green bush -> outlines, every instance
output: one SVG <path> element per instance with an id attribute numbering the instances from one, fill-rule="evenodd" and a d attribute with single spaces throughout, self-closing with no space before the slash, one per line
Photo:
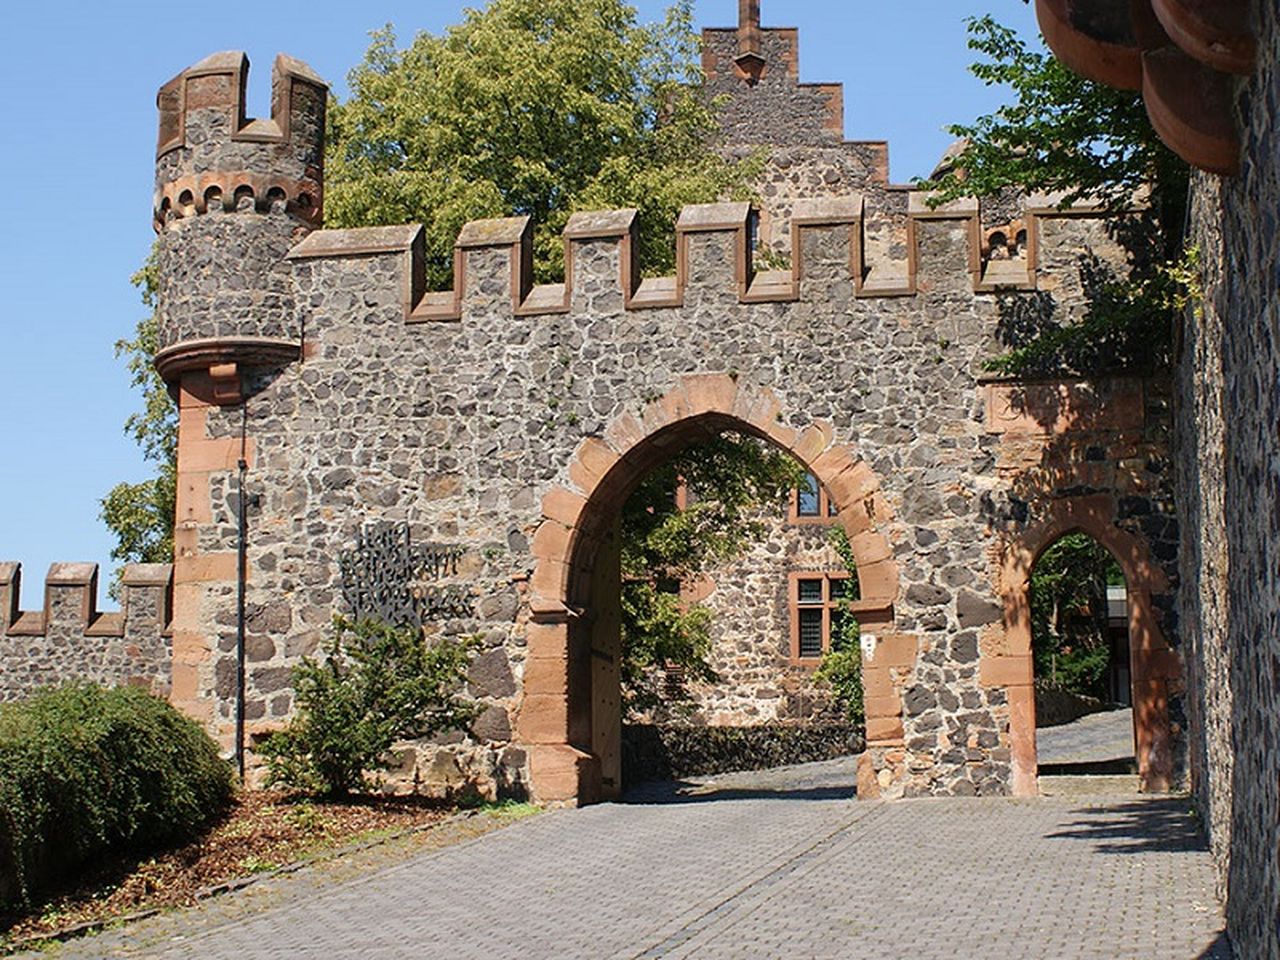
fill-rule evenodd
<path id="1" fill-rule="evenodd" d="M 816 677 L 826 681 L 831 687 L 833 696 L 850 722 L 861 725 L 865 719 L 864 699 L 862 677 L 861 651 L 856 634 L 851 642 L 846 640 L 842 645 L 834 646 L 825 653 L 815 673 Z"/>
<path id="2" fill-rule="evenodd" d="M 351 622 L 338 617 L 332 645 L 326 660 L 304 659 L 294 670 L 293 682 L 298 708 L 290 726 L 267 739 L 260 750 L 269 765 L 269 780 L 307 793 L 341 797 L 364 786 L 366 771 L 388 769 L 390 749 L 396 741 L 424 737 L 449 730 L 465 728 L 474 716 L 475 707 L 454 695 L 463 682 L 475 641 L 441 638 L 428 643 L 417 628 L 391 626 L 374 621 Z"/>
<path id="3" fill-rule="evenodd" d="M 0 705 L 0 906 L 24 906 L 38 887 L 60 879 L 89 859 L 111 852 L 139 850 L 186 840 L 199 833 L 230 799 L 233 784 L 231 768 L 219 757 L 217 746 L 199 726 L 165 702 L 137 688 L 106 689 L 86 684 L 75 684 L 42 691 L 26 701 Z"/>
<path id="4" fill-rule="evenodd" d="M 1064 535 L 1043 552 L 1032 572 L 1030 584 L 1031 625 L 1035 675 L 1038 682 L 1052 688 L 1105 700 L 1109 699 L 1108 678 L 1111 661 L 1111 646 L 1109 635 L 1108 585 L 1124 585 L 1123 572 L 1112 554 L 1085 533 Z"/>

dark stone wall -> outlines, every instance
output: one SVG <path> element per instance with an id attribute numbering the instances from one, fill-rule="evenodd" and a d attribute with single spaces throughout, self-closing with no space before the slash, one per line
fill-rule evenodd
<path id="1" fill-rule="evenodd" d="M 999 297 L 972 290 L 965 219 L 921 224 L 921 290 L 916 296 L 856 299 L 848 273 L 848 228 L 818 229 L 805 245 L 805 281 L 797 302 L 742 304 L 734 279 L 734 233 L 702 233 L 691 246 L 684 306 L 628 311 L 619 285 L 619 243 L 609 239 L 575 243 L 571 312 L 528 317 L 511 312 L 511 251 L 504 247 L 469 249 L 460 323 L 405 323 L 403 253 L 290 260 L 298 326 L 306 330 L 305 360 L 248 384 L 247 431 L 258 451 L 248 479 L 252 493 L 249 604 L 275 613 L 281 628 L 249 668 L 249 710 L 269 723 L 290 713 L 282 681 L 299 656 L 316 649 L 340 600 L 337 559 L 368 520 L 406 521 L 417 542 L 457 543 L 463 551 L 455 583 L 472 591 L 473 613 L 441 621 L 441 632 L 484 636 L 496 670 L 516 682 L 476 687 L 487 717 L 484 736 L 425 746 L 406 772 L 426 777 L 455 760 L 467 776 L 490 777 L 513 740 L 530 613 L 521 600 L 543 494 L 565 478 L 579 443 L 670 390 L 683 374 L 734 372 L 742 389 L 769 389 L 781 400 L 780 425 L 802 428 L 820 418 L 831 423 L 836 441 L 854 444 L 880 479 L 893 521 L 886 530 L 904 582 L 895 610 L 896 630 L 919 633 L 921 661 L 899 678 L 902 687 L 934 694 L 911 700 L 901 761 L 913 793 L 947 793 L 976 775 L 990 792 L 1008 789 L 1008 716 L 1006 693 L 980 679 L 977 633 L 997 626 L 971 623 L 970 607 L 998 610 L 992 557 L 1003 537 L 1038 515 L 1040 500 L 1076 491 L 1071 457 L 1044 463 L 1044 437 L 1026 439 L 1033 461 L 1003 462 L 1010 439 L 988 421 L 981 362 L 998 348 Z M 1136 410 L 1138 440 L 1107 433 L 1096 471 L 1099 488 L 1122 490 L 1132 474 L 1143 518 L 1161 513 L 1166 480 L 1147 470 L 1163 434 L 1161 407 Z M 1042 251 L 1053 272 L 1041 276 L 1063 317 L 1082 309 L 1080 278 L 1070 250 L 1111 248 L 1102 221 L 1078 217 L 1042 220 Z M 230 669 L 232 622 L 218 619 L 197 694 L 215 705 L 215 723 L 229 723 L 231 706 L 217 680 Z M 211 519 L 198 530 L 202 554 L 232 550 L 234 506 L 228 474 L 210 474 Z M 209 438 L 239 436 L 240 409 L 210 410 Z"/>
<path id="2" fill-rule="evenodd" d="M 1280 227 L 1280 78 L 1276 53 L 1280 32 L 1275 4 L 1261 1 L 1253 4 L 1259 58 L 1253 76 L 1239 84 L 1238 126 L 1243 132 L 1243 161 L 1239 176 L 1223 180 L 1199 175 L 1194 190 L 1193 235 L 1203 259 L 1204 304 L 1185 318 L 1179 377 L 1179 455 L 1184 527 L 1182 613 L 1196 656 L 1192 697 L 1196 800 L 1204 814 L 1227 902 L 1229 930 L 1239 957 L 1280 958 L 1280 675 L 1280 388 Z"/>
<path id="3" fill-rule="evenodd" d="M 110 686 L 139 685 L 162 697 L 169 693 L 171 641 L 168 631 L 171 605 L 171 566 L 159 564 L 133 564 L 124 569 L 119 612 L 100 613 L 96 610 L 97 568 L 92 564 L 54 564 L 45 587 L 45 608 L 26 612 L 17 609 L 21 570 L 17 563 L 0 563 L 0 701 L 22 699 L 40 688 L 78 680 Z"/>
<path id="4" fill-rule="evenodd" d="M 283 257 L 302 235 L 297 221 L 280 210 L 258 214 L 250 197 L 234 212 L 215 211 L 170 223 L 160 237 L 157 252 L 160 281 L 159 293 L 160 349 L 209 338 L 263 337 L 299 341 L 301 333 L 295 318 L 292 284 Z"/>
<path id="5" fill-rule="evenodd" d="M 737 30 L 704 30 L 704 68 L 708 74 L 707 93 L 716 99 L 722 138 L 729 156 L 745 160 L 764 150 L 768 161 L 757 185 L 760 201 L 759 241 L 777 257 L 790 257 L 792 241 L 789 225 L 797 200 L 860 194 L 866 206 L 865 257 L 869 264 L 901 264 L 905 257 L 907 197 L 905 191 L 888 187 L 888 145 L 882 142 L 849 142 L 843 136 L 843 87 L 838 84 L 815 84 L 800 81 L 799 41 L 795 30 L 763 30 L 761 52 L 766 64 L 758 82 L 749 83 L 733 64 L 739 48 Z"/>
<path id="6" fill-rule="evenodd" d="M 318 648 L 342 603 L 338 559 L 369 521 L 408 523 L 415 541 L 457 545 L 461 559 L 445 584 L 469 592 L 470 607 L 433 625 L 442 634 L 483 636 L 485 672 L 470 685 L 484 712 L 474 735 L 405 749 L 403 775 L 416 782 L 471 777 L 499 782 L 522 752 L 518 734 L 531 628 L 530 581 L 540 570 L 531 545 L 543 522 L 542 496 L 559 489 L 585 489 L 574 472 L 577 451 L 701 374 L 730 378 L 740 396 L 769 396 L 782 430 L 815 430 L 861 457 L 879 488 L 859 506 L 875 519 L 886 555 L 871 563 L 896 566 L 899 593 L 866 641 L 884 682 L 878 732 L 885 795 L 1007 792 L 1012 787 L 1010 685 L 1002 620 L 1001 552 L 1062 498 L 1114 492 L 1122 526 L 1144 537 L 1158 560 L 1172 562 L 1168 472 L 1162 469 L 1168 417 L 1157 390 L 1146 390 L 1127 428 L 1108 427 L 1087 445 L 1054 442 L 1074 426 L 1051 409 L 1043 424 L 994 423 L 983 362 L 1005 349 L 1005 315 L 1012 301 L 1031 302 L 1045 318 L 1068 323 L 1089 309 L 1084 264 L 1096 257 L 1123 271 L 1124 255 L 1104 220 L 1080 209 L 1063 217 L 1045 197 L 1019 211 L 1037 234 L 1039 259 L 990 276 L 981 260 L 977 205 L 927 211 L 923 198 L 888 188 L 882 145 L 843 143 L 836 90 L 799 85 L 794 33 L 765 31 L 766 73 L 755 87 L 715 67 L 712 93 L 723 79 L 733 90 L 723 109 L 729 145 L 770 144 L 765 207 L 785 226 L 794 194 L 843 200 L 809 206 L 815 223 L 801 236 L 794 292 L 773 298 L 746 290 L 747 212 L 731 224 L 723 207 L 693 212 L 688 222 L 716 226 L 686 234 L 680 280 L 647 281 L 651 289 L 683 289 L 677 303 L 628 298 L 620 237 L 588 233 L 573 240 L 566 299 L 535 290 L 521 306 L 511 300 L 525 291 L 509 224 L 478 225 L 463 247 L 457 321 L 427 321 L 412 301 L 420 286 L 406 230 L 318 232 L 283 260 L 271 259 L 290 231 L 290 209 L 207 210 L 166 222 L 161 311 L 166 343 L 240 332 L 271 336 L 292 330 L 303 340 L 300 361 L 246 377 L 244 407 L 212 408 L 197 427 L 200 449 L 227 449 L 243 430 L 254 449 L 248 477 L 251 638 L 247 709 L 254 724 L 271 725 L 290 716 L 289 667 Z M 201 561 L 234 556 L 234 472 L 220 461 L 189 469 L 209 505 L 182 530 L 195 555 L 180 562 L 200 594 L 185 607 L 183 691 L 225 732 L 233 710 L 226 688 L 233 666 L 232 581 L 205 573 Z M 1109 386 L 1069 388 L 1086 416 L 1108 406 Z M 708 57 L 722 63 L 734 34 L 711 31 Z M 243 165 L 240 142 L 232 142 L 226 163 Z"/>
<path id="7" fill-rule="evenodd" d="M 860 725 L 835 722 L 804 724 L 765 724 L 745 727 L 725 726 L 708 727 L 671 724 L 623 724 L 622 740 L 624 788 L 648 781 L 678 779 L 820 761 L 860 753 L 865 745 L 864 732 Z"/>
<path id="8" fill-rule="evenodd" d="M 764 29 L 761 33 L 761 53 L 766 64 L 758 82 L 748 84 L 737 71 L 734 60 L 738 53 L 738 33 L 736 29 L 711 29 L 703 32 L 703 65 L 708 77 L 708 91 L 711 96 L 720 97 L 719 120 L 725 142 L 735 144 L 767 144 L 777 146 L 829 147 L 842 145 L 843 139 L 842 124 L 831 119 L 843 115 L 839 100 L 833 102 L 833 97 L 843 98 L 839 85 L 800 85 L 798 37 L 795 30 Z"/>

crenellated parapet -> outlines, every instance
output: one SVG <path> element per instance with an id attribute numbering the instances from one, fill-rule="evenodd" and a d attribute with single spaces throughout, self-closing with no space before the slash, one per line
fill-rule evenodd
<path id="1" fill-rule="evenodd" d="M 161 88 L 156 98 L 160 116 L 154 215 L 157 232 L 170 221 L 215 212 L 286 212 L 317 226 L 322 220 L 324 132 L 327 85 L 305 63 L 280 53 L 272 69 L 272 116 L 268 119 L 246 118 L 245 101 L 249 61 L 241 51 L 215 53 L 179 74 Z"/>
<path id="2" fill-rule="evenodd" d="M 565 230 L 565 281 L 536 286 L 532 270 L 532 221 L 526 216 L 471 222 L 463 228 L 455 245 L 453 289 L 446 291 L 427 291 L 423 231 L 416 225 L 316 231 L 290 251 L 287 259 L 299 263 L 384 254 L 403 255 L 399 294 L 407 323 L 462 320 L 472 300 L 488 303 L 499 290 L 515 316 L 550 315 L 597 309 L 610 298 L 627 311 L 683 307 L 690 295 L 703 296 L 708 291 L 731 294 L 741 303 L 798 302 L 806 297 L 806 280 L 848 281 L 856 298 L 908 297 L 965 282 L 972 293 L 1030 291 L 1059 285 L 1061 278 L 1049 275 L 1063 266 L 1041 261 L 1041 237 L 1047 223 L 1076 218 L 1103 219 L 1102 207 L 1086 202 L 1062 208 L 1060 196 L 1026 197 L 1019 217 L 1007 223 L 985 227 L 977 200 L 930 206 L 928 194 L 913 192 L 908 195 L 901 254 L 893 260 L 877 256 L 876 231 L 862 196 L 797 201 L 790 219 L 792 260 L 789 270 L 757 270 L 752 260 L 756 212 L 747 202 L 687 206 L 676 226 L 676 273 L 671 277 L 643 278 L 637 254 L 637 212 L 633 209 L 572 214 Z M 601 275 L 600 262 L 617 263 L 610 276 Z M 945 232 L 945 242 L 927 242 L 929 237 Z"/>
<path id="3" fill-rule="evenodd" d="M 6 667 L 0 675 L 0 700 L 20 697 L 40 686 L 81 679 L 110 685 L 129 683 L 148 686 L 158 693 L 167 693 L 170 667 L 169 634 L 172 605 L 172 566 L 168 564 L 132 564 L 125 567 L 121 580 L 120 611 L 103 613 L 98 610 L 98 565 L 91 563 L 54 563 L 46 575 L 43 608 L 30 611 L 20 610 L 21 565 L 13 562 L 0 563 L 0 658 Z"/>
<path id="4" fill-rule="evenodd" d="M 1021 566 L 996 562 L 1009 548 L 1031 557 L 1070 520 L 1086 516 L 1144 542 L 1164 565 L 1176 531 L 1169 520 L 1163 395 L 1151 385 L 990 383 L 985 362 L 1031 331 L 1088 317 L 1102 280 L 1128 269 L 1120 232 L 1104 207 L 1041 195 L 948 202 L 889 182 L 886 145 L 845 141 L 840 87 L 801 83 L 795 30 L 762 28 L 758 0 L 741 0 L 738 29 L 706 33 L 707 89 L 721 115 L 725 157 L 763 156 L 757 204 L 723 202 L 685 207 L 674 226 L 674 269 L 662 277 L 641 261 L 636 209 L 574 212 L 565 225 L 563 280 L 538 283 L 530 218 L 509 217 L 466 223 L 453 245 L 451 289 L 432 289 L 425 233 L 418 225 L 319 230 L 324 85 L 294 61 L 278 61 L 272 121 L 244 118 L 245 60 L 220 54 L 187 71 L 161 91 L 159 367 L 179 406 L 171 642 L 164 632 L 171 700 L 230 746 L 269 731 L 295 713 L 292 667 L 321 648 L 346 595 L 342 560 L 369 524 L 398 524 L 417 541 L 454 544 L 473 603 L 432 630 L 484 640 L 466 684 L 483 708 L 470 735 L 401 753 L 405 782 L 455 784 L 473 775 L 529 790 L 538 800 L 587 800 L 619 787 L 620 547 L 613 531 L 618 509 L 646 471 L 707 436 L 728 430 L 774 443 L 811 469 L 828 504 L 817 512 L 849 533 L 860 596 L 869 751 L 860 771 L 859 795 L 1036 791 L 1031 658 L 1003 616 L 1026 599 Z M 20 613 L 9 588 L 1 644 L 28 644 L 56 675 L 62 652 L 133 644 L 135 593 L 115 618 L 97 615 L 84 570 L 55 576 L 44 612 Z M 1150 642 L 1146 730 L 1171 730 L 1156 714 L 1177 712 L 1175 674 L 1165 648 Z M 752 570 L 743 576 L 768 614 L 748 616 L 755 644 L 787 601 Z M 787 670 L 799 666 L 784 622 L 768 641 Z M 822 538 L 785 562 L 808 568 L 830 548 Z M 1169 757 L 1164 734 L 1143 742 L 1148 756 Z M 1162 629 L 1163 591 L 1152 591 L 1152 622 Z"/>

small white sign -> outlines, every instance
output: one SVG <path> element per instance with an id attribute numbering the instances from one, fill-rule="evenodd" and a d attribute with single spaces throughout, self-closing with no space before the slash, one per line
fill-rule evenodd
<path id="1" fill-rule="evenodd" d="M 860 636 L 860 643 L 863 659 L 868 662 L 873 660 L 877 643 L 877 636 L 867 633 Z"/>

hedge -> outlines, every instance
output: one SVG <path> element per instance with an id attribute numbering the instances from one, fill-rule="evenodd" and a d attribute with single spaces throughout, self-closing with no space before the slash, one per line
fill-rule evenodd
<path id="1" fill-rule="evenodd" d="M 106 689 L 86 684 L 75 684 L 41 691 L 28 700 L 0 705 L 0 908 L 28 907 L 33 892 L 65 878 L 89 859 L 116 852 L 139 852 L 193 838 L 224 808 L 232 793 L 233 773 L 206 732 L 167 703 L 137 688 Z"/>
<path id="2" fill-rule="evenodd" d="M 624 724 L 622 734 L 622 770 L 624 787 L 648 781 L 710 775 L 825 760 L 861 752 L 865 746 L 864 725 L 844 722 L 817 722 L 802 724 L 773 723 L 749 726 L 697 726 L 685 724 Z"/>

